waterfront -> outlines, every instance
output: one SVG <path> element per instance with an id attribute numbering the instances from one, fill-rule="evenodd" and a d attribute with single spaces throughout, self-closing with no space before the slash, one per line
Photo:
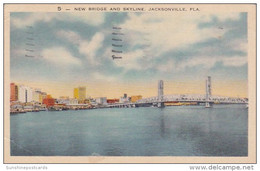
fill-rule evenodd
<path id="1" fill-rule="evenodd" d="M 248 111 L 244 105 L 232 104 L 234 105 L 215 105 L 211 108 L 206 108 L 203 106 L 179 106 L 160 108 L 153 107 L 133 108 L 121 108 L 68 111 L 52 112 L 48 111 L 40 112 L 30 112 L 23 114 L 11 115 L 11 155 L 16 156 L 89 156 L 93 155 L 110 156 L 247 156 L 248 120 Z"/>

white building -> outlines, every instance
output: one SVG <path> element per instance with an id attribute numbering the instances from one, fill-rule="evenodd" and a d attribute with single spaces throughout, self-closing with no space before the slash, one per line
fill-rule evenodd
<path id="1" fill-rule="evenodd" d="M 42 103 L 40 101 L 41 91 L 39 89 L 35 89 L 34 91 L 33 89 L 33 99 L 31 99 L 35 102 Z"/>
<path id="2" fill-rule="evenodd" d="M 22 102 L 23 103 L 27 102 L 26 101 L 26 89 L 23 85 L 19 85 L 18 88 L 18 101 Z"/>
<path id="3" fill-rule="evenodd" d="M 26 87 L 26 99 L 27 101 L 25 102 L 32 102 L 33 100 L 33 89 L 30 87 Z"/>
<path id="4" fill-rule="evenodd" d="M 99 105 L 107 105 L 107 98 L 105 97 L 98 97 L 100 98 L 96 98 L 96 103 Z"/>
<path id="5" fill-rule="evenodd" d="M 127 103 L 131 101 L 131 98 L 126 96 L 128 95 L 126 94 L 125 93 L 123 97 L 120 97 L 119 102 L 120 103 Z"/>
<path id="6" fill-rule="evenodd" d="M 22 102 L 23 103 L 32 102 L 33 100 L 33 89 L 29 87 L 21 85 L 19 86 L 18 87 L 18 101 Z"/>
<path id="7" fill-rule="evenodd" d="M 78 100 L 74 98 L 70 98 L 69 100 L 69 104 L 73 104 L 71 105 L 75 104 L 78 104 Z"/>
<path id="8" fill-rule="evenodd" d="M 123 97 L 120 97 L 119 102 L 120 103 L 127 103 L 131 101 L 130 97 L 125 97 L 127 98 Z"/>
<path id="9" fill-rule="evenodd" d="M 57 103 L 59 104 L 72 105 L 78 104 L 78 100 L 73 98 L 67 99 L 66 99 L 60 98 L 62 99 L 57 99 Z"/>

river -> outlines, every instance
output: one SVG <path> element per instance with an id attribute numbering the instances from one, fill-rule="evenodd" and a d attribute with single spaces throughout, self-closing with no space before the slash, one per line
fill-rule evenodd
<path id="1" fill-rule="evenodd" d="M 70 111 L 63 111 L 49 112 L 45 111 L 11 115 L 10 119 L 11 125 L 11 155 L 14 156 L 118 156 L 248 156 L 248 111 L 244 105 L 214 105 L 213 108 L 206 108 L 203 106 L 179 106 L 160 108 L 153 107 L 127 108 L 114 108 Z"/>

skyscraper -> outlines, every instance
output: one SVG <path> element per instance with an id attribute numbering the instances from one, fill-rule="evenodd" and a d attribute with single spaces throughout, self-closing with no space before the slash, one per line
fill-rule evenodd
<path id="1" fill-rule="evenodd" d="M 77 87 L 79 88 L 74 88 L 74 98 L 75 98 L 80 101 L 82 101 L 86 99 L 86 87 Z"/>
<path id="2" fill-rule="evenodd" d="M 11 83 L 10 86 L 10 101 L 17 101 L 18 99 L 18 86 L 13 83 Z"/>
<path id="3" fill-rule="evenodd" d="M 19 85 L 18 90 L 18 100 L 23 103 L 27 102 L 26 97 L 26 90 L 25 86 L 21 85 Z"/>
<path id="4" fill-rule="evenodd" d="M 75 99 L 79 99 L 79 89 L 78 88 L 74 88 L 74 97 Z"/>
<path id="5" fill-rule="evenodd" d="M 33 100 L 33 89 L 29 87 L 21 85 L 18 87 L 18 101 L 22 102 L 23 103 L 32 102 Z"/>

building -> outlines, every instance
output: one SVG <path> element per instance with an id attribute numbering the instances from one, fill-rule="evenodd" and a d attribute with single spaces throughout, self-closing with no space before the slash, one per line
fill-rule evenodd
<path id="1" fill-rule="evenodd" d="M 55 99 L 50 96 L 52 95 L 47 95 L 46 98 L 43 99 L 43 104 L 47 105 L 45 106 L 48 107 L 54 106 L 55 102 Z"/>
<path id="2" fill-rule="evenodd" d="M 33 100 L 33 89 L 29 87 L 21 85 L 19 86 L 18 87 L 18 101 L 23 102 L 21 103 L 26 103 L 34 101 Z"/>
<path id="3" fill-rule="evenodd" d="M 26 89 L 23 85 L 19 85 L 18 88 L 18 101 L 22 102 L 23 103 L 27 102 L 26 101 Z"/>
<path id="4" fill-rule="evenodd" d="M 43 98 L 44 100 L 47 96 L 47 93 L 43 92 L 41 92 L 39 96 L 39 102 L 43 104 Z"/>
<path id="5" fill-rule="evenodd" d="M 33 89 L 31 87 L 27 87 L 26 85 L 26 99 L 27 101 L 25 102 L 32 102 L 33 100 Z"/>
<path id="6" fill-rule="evenodd" d="M 69 99 L 69 96 L 60 96 L 60 99 Z"/>
<path id="7" fill-rule="evenodd" d="M 81 102 L 85 100 L 86 98 L 86 87 L 77 87 L 79 88 L 74 88 L 74 98 Z"/>
<path id="8" fill-rule="evenodd" d="M 100 98 L 96 98 L 96 103 L 99 105 L 107 105 L 107 98 L 105 97 L 98 97 Z"/>
<path id="9" fill-rule="evenodd" d="M 135 96 L 131 96 L 131 102 L 135 103 L 137 101 L 143 98 L 142 97 L 141 95 L 137 95 Z"/>
<path id="10" fill-rule="evenodd" d="M 60 99 L 56 99 L 56 104 L 69 104 L 69 100 L 68 99 L 64 99 L 58 98 Z"/>
<path id="11" fill-rule="evenodd" d="M 110 104 L 118 103 L 119 101 L 119 99 L 107 99 L 107 103 Z"/>
<path id="12" fill-rule="evenodd" d="M 21 103 L 26 103 L 34 101 L 33 100 L 33 89 L 29 87 L 21 85 L 19 86 L 18 87 L 18 101 L 23 102 Z"/>
<path id="13" fill-rule="evenodd" d="M 73 98 L 70 98 L 69 100 L 69 104 L 73 105 L 74 104 L 78 104 L 78 100 Z"/>
<path id="14" fill-rule="evenodd" d="M 33 102 L 42 103 L 41 96 L 40 98 L 41 94 L 41 90 L 39 89 L 35 89 L 33 92 Z"/>
<path id="15" fill-rule="evenodd" d="M 74 97 L 75 99 L 79 99 L 79 89 L 78 88 L 74 88 Z"/>
<path id="16" fill-rule="evenodd" d="M 61 98 L 56 100 L 57 104 L 58 104 L 73 105 L 78 104 L 78 100 L 73 98 L 69 98 L 63 99 L 65 98 Z"/>
<path id="17" fill-rule="evenodd" d="M 96 101 L 96 99 L 92 99 L 92 97 L 89 101 L 90 105 L 95 106 L 97 106 L 98 105 Z"/>
<path id="18" fill-rule="evenodd" d="M 125 93 L 123 97 L 120 97 L 119 102 L 122 103 L 127 103 L 131 101 L 131 98 L 126 96 L 128 95 L 126 94 Z"/>
<path id="19" fill-rule="evenodd" d="M 11 83 L 10 86 L 10 101 L 18 101 L 18 87 L 19 86 L 15 85 L 15 83 Z"/>

